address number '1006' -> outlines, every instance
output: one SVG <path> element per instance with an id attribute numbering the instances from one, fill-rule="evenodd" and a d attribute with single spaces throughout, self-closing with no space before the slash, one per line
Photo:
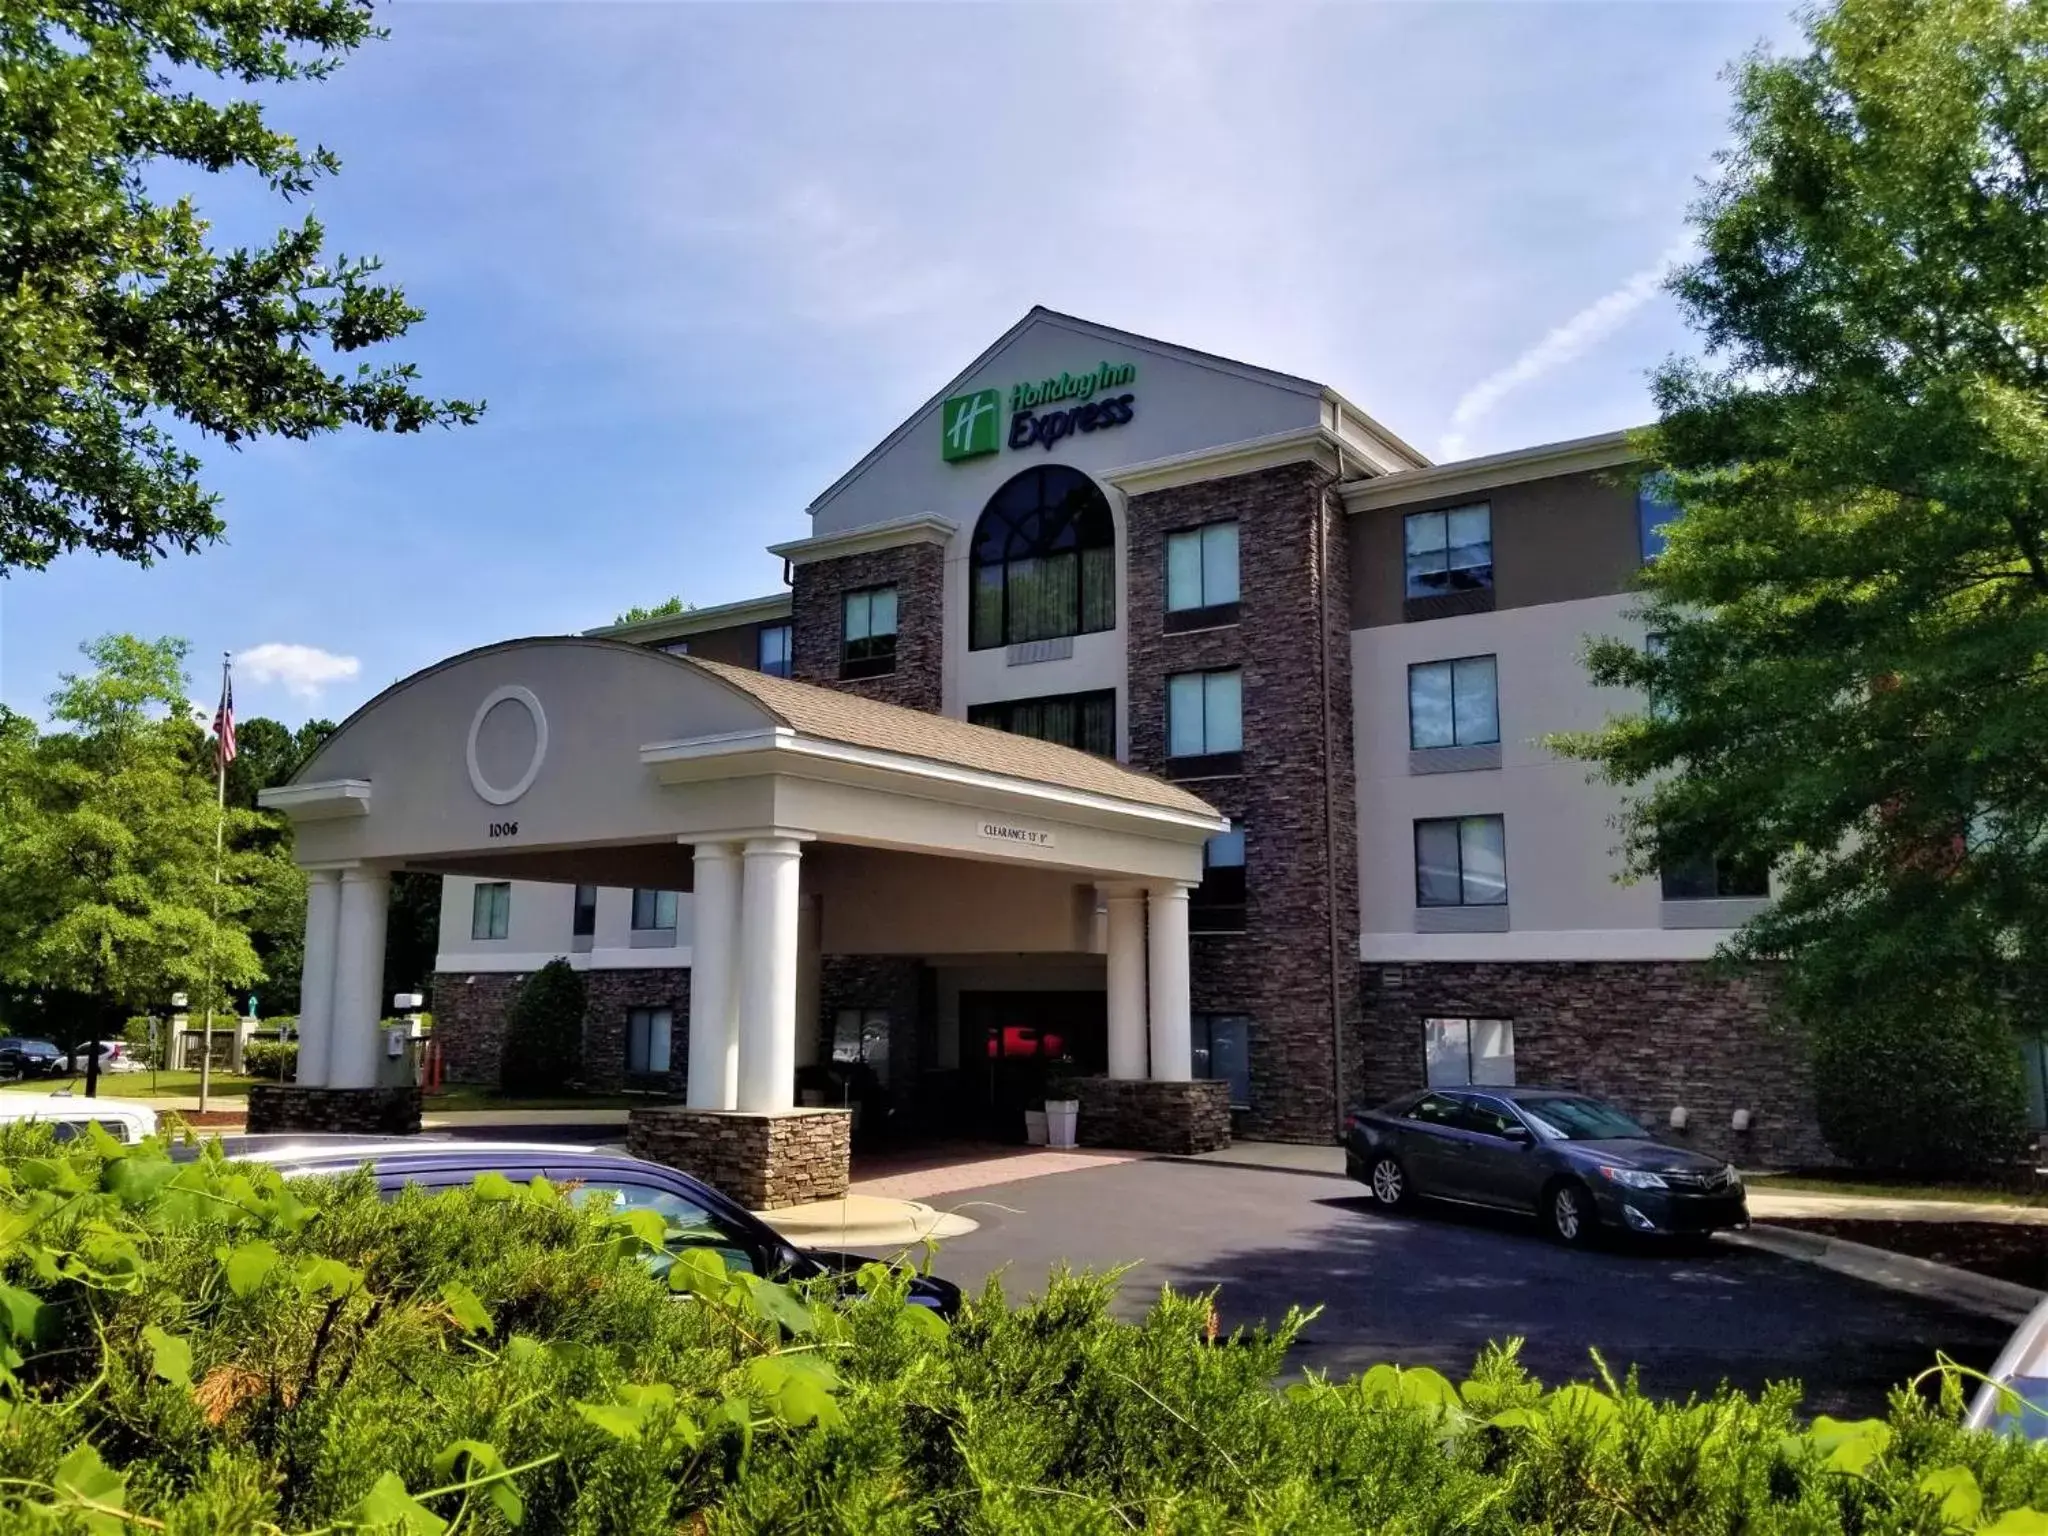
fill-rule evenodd
<path id="1" fill-rule="evenodd" d="M 488 834 L 489 838 L 496 838 L 516 836 L 519 830 L 519 823 L 515 821 L 489 823 Z"/>

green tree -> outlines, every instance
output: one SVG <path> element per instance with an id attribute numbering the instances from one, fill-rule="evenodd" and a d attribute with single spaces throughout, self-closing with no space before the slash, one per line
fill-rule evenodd
<path id="1" fill-rule="evenodd" d="M 1635 874 L 1698 853 L 1778 865 L 1776 902 L 1732 944 L 1739 957 L 1782 957 L 1792 1007 L 1821 1030 L 1911 1026 L 2010 1049 L 1982 1020 L 2041 1022 L 2048 964 L 2048 738 L 2048 8 L 1995 0 L 1846 0 L 1807 18 L 1807 50 L 1796 57 L 1752 56 L 1736 74 L 1735 139 L 1694 219 L 1703 253 L 1671 286 L 1707 346 L 1704 359 L 1668 363 L 1654 381 L 1661 419 L 1643 441 L 1681 515 L 1644 575 L 1643 619 L 1659 645 L 1602 639 L 1589 648 L 1596 681 L 1642 691 L 1656 706 L 1564 743 L 1630 792 L 1621 834 Z M 2016 1127 L 2017 1063 L 1957 1074 L 1988 1148 Z"/>
<path id="2" fill-rule="evenodd" d="M 652 606 L 635 606 L 615 616 L 614 624 L 621 625 L 642 623 L 661 618 L 676 616 L 692 610 L 695 605 L 686 603 L 678 594 Z"/>
<path id="3" fill-rule="evenodd" d="M 584 980 L 563 958 L 556 958 L 531 975 L 521 987 L 508 1012 L 500 1066 L 500 1083 L 505 1092 L 533 1094 L 555 1091 L 581 1075 L 583 1025 L 588 1000 Z"/>
<path id="4" fill-rule="evenodd" d="M 304 196 L 340 163 L 326 147 L 307 149 L 266 122 L 266 102 L 282 84 L 323 79 L 376 32 L 365 0 L 0 0 L 0 466 L 0 570 L 43 567 L 61 552 L 83 548 L 145 563 L 173 550 L 189 552 L 223 533 L 216 495 L 203 489 L 193 438 L 309 437 L 351 425 L 397 432 L 474 421 L 478 407 L 419 395 L 411 364 L 337 366 L 342 359 L 404 336 L 421 314 L 398 289 L 378 282 L 375 258 L 329 258 L 321 223 L 309 216 L 256 248 L 219 249 L 191 198 L 163 196 L 164 167 L 249 172 L 285 201 Z"/>
<path id="5" fill-rule="evenodd" d="M 172 990 L 200 993 L 210 970 L 219 987 L 246 987 L 264 974 L 244 923 L 268 889 L 296 878 L 282 849 L 243 846 L 258 814 L 230 807 L 217 914 L 213 879 L 217 814 L 210 748 L 189 717 L 183 641 L 110 636 L 82 647 L 94 669 L 65 677 L 50 701 L 55 729 L 41 734 L 18 715 L 0 724 L 0 976 L 15 986 L 73 992 L 131 1012 L 162 1004 Z"/>

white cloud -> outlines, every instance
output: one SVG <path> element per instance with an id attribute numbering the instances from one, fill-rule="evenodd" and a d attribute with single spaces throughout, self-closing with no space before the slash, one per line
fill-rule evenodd
<path id="1" fill-rule="evenodd" d="M 1654 264 L 1633 274 L 1620 285 L 1572 315 L 1504 367 L 1486 376 L 1460 396 L 1453 410 L 1450 425 L 1439 442 L 1439 458 L 1449 461 L 1465 455 L 1472 430 L 1510 393 L 1564 367 L 1620 328 L 1635 312 L 1656 295 L 1673 266 L 1688 257 L 1690 241 L 1682 241 L 1664 252 Z"/>
<path id="2" fill-rule="evenodd" d="M 309 700 L 315 698 L 329 684 L 354 679 L 360 672 L 361 663 L 357 657 L 337 655 L 316 647 L 293 643 L 267 642 L 240 652 L 235 659 L 243 675 L 256 683 L 281 683 L 292 695 Z"/>

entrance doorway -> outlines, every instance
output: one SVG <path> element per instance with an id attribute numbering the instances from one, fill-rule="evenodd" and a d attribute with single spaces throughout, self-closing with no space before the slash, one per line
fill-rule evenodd
<path id="1" fill-rule="evenodd" d="M 973 1096 L 982 1113 L 982 1133 L 998 1140 L 1023 1142 L 1026 1109 L 1042 1107 L 1049 1079 L 1101 1073 L 1107 1069 L 1106 995 L 1100 991 L 1035 991 L 1031 992 L 963 992 L 959 998 L 963 1054 L 970 1055 L 980 1080 Z"/>

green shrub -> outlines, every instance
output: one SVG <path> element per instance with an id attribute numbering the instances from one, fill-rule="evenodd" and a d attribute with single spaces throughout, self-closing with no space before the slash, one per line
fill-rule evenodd
<path id="1" fill-rule="evenodd" d="M 160 1047 L 151 1047 L 151 1019 L 145 1015 L 128 1017 L 124 1022 L 121 1038 L 131 1054 L 144 1066 L 156 1066 L 160 1064 L 155 1057 Z M 159 1029 L 167 1027 L 159 1024 Z"/>
<path id="2" fill-rule="evenodd" d="M 1874 1007 L 1849 1018 L 1824 1021 L 1813 1026 L 1814 1083 L 1820 1131 L 1836 1155 L 1862 1168 L 1924 1176 L 1969 1176 L 2010 1164 L 2026 1139 L 2028 1116 L 2021 1058 L 2010 1028 L 2000 1019 L 1954 1010 L 1938 1012 Z"/>
<path id="3" fill-rule="evenodd" d="M 727 1270 L 708 1250 L 683 1250 L 663 1278 L 644 1262 L 661 1226 L 487 1174 L 472 1189 L 380 1200 L 368 1177 L 284 1183 L 272 1169 L 204 1157 L 185 1165 L 99 1137 L 60 1145 L 35 1127 L 1 1131 L 0 1257 L 0 1530 L 162 1530 L 172 1536 L 325 1530 L 612 1533 L 670 1532 L 909 1536 L 911 1532 L 1334 1536 L 1363 1532 L 1671 1536 L 1945 1532 L 2048 1504 L 2048 1450 L 1959 1429 L 1953 1377 L 1939 1406 L 1901 1392 L 1885 1421 L 1800 1423 L 1795 1387 L 1664 1405 L 1605 1374 L 1548 1393 L 1519 1368 L 1513 1346 L 1490 1352 L 1461 1386 L 1430 1370 L 1378 1367 L 1350 1381 L 1274 1382 L 1307 1318 L 1219 1339 L 1209 1299 L 1165 1293 L 1140 1324 L 1115 1321 L 1112 1278 L 1057 1277 L 1039 1300 L 1011 1307 L 993 1285 L 950 1326 L 905 1302 L 901 1278 L 876 1265 L 838 1302 Z M 2024 1514 L 2000 1529 L 2040 1531 Z"/>
<path id="4" fill-rule="evenodd" d="M 271 1082 L 296 1080 L 296 1067 L 299 1047 L 297 1041 L 251 1040 L 245 1044 L 243 1051 L 243 1071 L 248 1077 Z"/>
<path id="5" fill-rule="evenodd" d="M 527 978 L 508 1011 L 500 1068 L 500 1084 L 507 1093 L 535 1094 L 556 1091 L 580 1076 L 583 1026 L 587 1000 L 584 978 L 558 957 Z"/>

